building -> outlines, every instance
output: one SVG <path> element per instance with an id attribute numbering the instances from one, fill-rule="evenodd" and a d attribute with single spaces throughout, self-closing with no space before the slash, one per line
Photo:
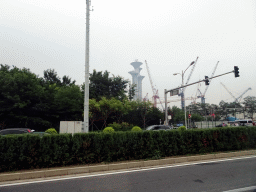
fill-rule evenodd
<path id="1" fill-rule="evenodd" d="M 136 61 L 131 63 L 131 64 L 134 68 L 134 70 L 129 72 L 132 76 L 132 84 L 135 84 L 136 85 L 135 90 L 135 95 L 133 99 L 135 100 L 139 100 L 142 101 L 142 81 L 144 77 L 144 76 L 139 75 L 142 68 L 139 67 L 142 65 L 142 62 L 137 61 L 139 60 L 134 60 Z"/>

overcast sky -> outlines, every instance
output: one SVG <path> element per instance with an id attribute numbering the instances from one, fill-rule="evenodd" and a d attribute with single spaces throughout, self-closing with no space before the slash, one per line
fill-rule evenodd
<path id="1" fill-rule="evenodd" d="M 233 101 L 231 96 L 219 82 L 223 82 L 236 98 L 249 87 L 253 88 L 243 96 L 256 96 L 256 0 L 160 0 L 156 1 L 150 0 L 92 0 L 91 4 L 93 8 L 90 19 L 90 73 L 94 69 L 98 71 L 108 71 L 115 76 L 119 75 L 131 81 L 131 76 L 128 72 L 134 70 L 130 63 L 137 59 L 143 63 L 141 75 L 145 76 L 142 82 L 144 96 L 148 93 L 150 100 L 152 96 L 152 92 L 145 62 L 147 60 L 153 82 L 159 91 L 160 97 L 164 99 L 164 89 L 171 89 L 181 85 L 181 76 L 173 76 L 173 73 L 180 73 L 187 68 L 192 61 L 199 57 L 194 72 L 191 77 L 190 83 L 203 79 L 206 74 L 210 77 L 217 62 L 220 61 L 215 76 L 233 70 L 235 65 L 239 67 L 240 77 L 235 78 L 233 73 L 212 80 L 206 94 L 206 103 L 218 104 L 222 100 L 229 102 Z M 64 0 L 45 0 L 41 1 L 29 0 L 0 0 L 0 64 L 14 65 L 20 68 L 26 67 L 39 76 L 43 76 L 43 71 L 47 69 L 55 69 L 60 77 L 67 75 L 81 85 L 84 81 L 85 49 L 85 29 L 86 7 L 85 0 L 68 1 Z M 197 84 L 186 89 L 185 97 L 196 96 Z M 178 100 L 179 96 L 168 96 L 168 100 Z M 186 81 L 192 67 L 186 71 L 184 81 Z M 201 82 L 200 90 L 204 93 L 205 85 Z M 170 105 L 180 106 L 180 102 L 174 102 Z M 192 100 L 187 100 L 185 104 L 189 104 Z"/>

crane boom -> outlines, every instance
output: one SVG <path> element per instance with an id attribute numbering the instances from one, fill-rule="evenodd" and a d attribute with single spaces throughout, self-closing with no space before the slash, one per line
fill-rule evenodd
<path id="1" fill-rule="evenodd" d="M 221 82 L 221 84 L 227 91 L 235 100 L 236 102 L 236 99 L 233 94 L 229 91 L 225 85 Z"/>
<path id="2" fill-rule="evenodd" d="M 145 61 L 146 65 L 148 74 L 150 81 L 151 86 L 153 94 L 154 96 L 156 94 L 156 90 L 153 85 L 153 82 L 151 78 L 150 72 L 148 66 L 146 59 Z"/>
<path id="3" fill-rule="evenodd" d="M 227 88 L 223 83 L 221 83 L 223 87 L 228 91 L 228 92 L 234 98 L 234 102 L 240 102 L 240 101 L 242 97 L 247 91 L 251 90 L 251 87 L 250 87 L 244 91 L 239 97 L 235 98 L 234 95 Z M 239 99 L 240 99 L 240 100 Z M 239 100 L 239 101 L 238 100 Z"/>
<path id="4" fill-rule="evenodd" d="M 193 72 L 197 62 L 198 58 L 198 56 L 194 63 L 189 75 L 187 80 L 186 83 L 187 85 L 189 81 Z M 185 88 L 184 87 L 184 89 L 185 89 Z"/>
<path id="5" fill-rule="evenodd" d="M 248 89 L 243 92 L 240 96 L 236 98 L 236 100 L 237 102 L 239 98 L 240 100 L 244 94 L 248 91 L 252 89 L 249 87 Z"/>
<path id="6" fill-rule="evenodd" d="M 213 77 L 217 68 L 219 61 L 218 61 L 212 73 L 211 78 Z M 203 96 L 205 96 L 206 93 L 208 89 L 209 86 L 210 85 L 206 86 Z M 211 80 L 210 78 L 209 82 L 209 84 Z"/>

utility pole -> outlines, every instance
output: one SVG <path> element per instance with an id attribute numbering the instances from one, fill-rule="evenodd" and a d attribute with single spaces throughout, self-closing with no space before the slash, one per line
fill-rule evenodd
<path id="1" fill-rule="evenodd" d="M 84 121 L 83 132 L 89 132 L 89 41 L 90 21 L 90 0 L 86 0 L 86 40 L 85 44 L 86 48 L 85 61 L 85 82 L 84 99 Z"/>

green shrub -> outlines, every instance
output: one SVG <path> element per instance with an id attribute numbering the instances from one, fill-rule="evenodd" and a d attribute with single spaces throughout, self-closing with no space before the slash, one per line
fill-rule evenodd
<path id="1" fill-rule="evenodd" d="M 131 130 L 132 132 L 141 131 L 143 130 L 138 126 L 134 126 Z"/>
<path id="2" fill-rule="evenodd" d="M 105 128 L 104 128 L 103 132 L 106 133 L 112 133 L 116 131 L 111 127 L 107 127 Z"/>
<path id="3" fill-rule="evenodd" d="M 113 122 L 112 124 L 108 124 L 108 127 L 112 127 L 115 131 L 130 131 L 132 129 L 133 125 L 126 122 L 119 123 Z"/>
<path id="4" fill-rule="evenodd" d="M 186 129 L 186 127 L 185 126 L 181 126 L 177 129 L 180 131 L 185 131 Z"/>
<path id="5" fill-rule="evenodd" d="M 50 128 L 45 131 L 47 133 L 54 134 L 58 134 L 55 128 Z"/>

